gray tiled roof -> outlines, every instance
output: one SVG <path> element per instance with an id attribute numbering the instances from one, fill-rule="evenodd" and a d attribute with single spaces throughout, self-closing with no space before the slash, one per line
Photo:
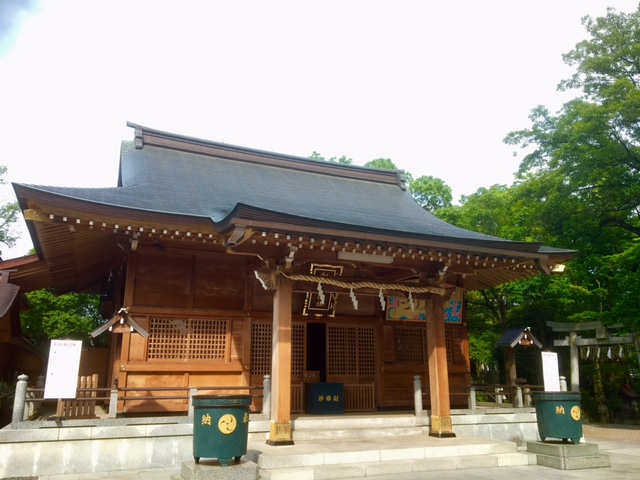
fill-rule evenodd
<path id="1" fill-rule="evenodd" d="M 417 205 L 408 192 L 393 184 L 349 178 L 285 167 L 251 163 L 147 145 L 137 150 L 132 141 L 123 141 L 121 151 L 120 186 L 111 188 L 78 188 L 39 186 L 31 188 L 81 200 L 138 210 L 209 218 L 218 226 L 224 225 L 239 205 L 257 209 L 265 214 L 284 215 L 304 224 L 315 223 L 329 225 L 334 229 L 393 234 L 417 238 L 424 237 L 451 241 L 475 243 L 536 252 L 541 245 L 535 243 L 513 242 L 459 228 L 442 221 Z"/>

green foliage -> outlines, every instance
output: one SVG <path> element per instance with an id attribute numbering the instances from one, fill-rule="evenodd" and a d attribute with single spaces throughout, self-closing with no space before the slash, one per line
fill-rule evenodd
<path id="1" fill-rule="evenodd" d="M 430 176 L 422 176 L 410 183 L 410 191 L 416 202 L 426 210 L 432 213 L 440 209 L 452 207 L 452 191 L 450 187 L 444 183 L 441 179 Z"/>
<path id="2" fill-rule="evenodd" d="M 453 206 L 449 205 L 434 213 L 441 218 L 460 227 L 485 234 L 507 238 L 517 239 L 511 229 L 516 225 L 513 221 L 514 191 L 503 185 L 494 185 L 488 189 L 480 188 L 474 194 L 467 196 L 461 196 L 461 206 Z"/>
<path id="3" fill-rule="evenodd" d="M 332 157 L 326 160 L 319 152 L 314 151 L 308 158 L 314 160 L 323 161 L 327 161 L 333 163 L 337 163 L 347 165 L 352 165 L 354 160 L 343 155 L 340 157 Z"/>
<path id="4" fill-rule="evenodd" d="M 579 252 L 572 265 L 572 280 L 586 293 L 581 304 L 582 310 L 577 309 L 567 317 L 575 321 L 597 319 L 609 323 L 623 322 L 629 331 L 640 331 L 640 289 L 638 244 L 640 231 L 640 8 L 627 15 L 608 8 L 606 16 L 594 19 L 585 16 L 583 23 L 590 37 L 578 44 L 574 50 L 564 55 L 565 63 L 576 67 L 575 73 L 559 85 L 560 90 L 579 89 L 583 95 L 566 103 L 558 114 L 552 115 L 545 107 L 538 107 L 531 112 L 531 128 L 510 133 L 505 141 L 528 150 L 519 171 L 521 197 L 532 205 L 532 211 L 544 222 L 537 227 L 556 245 L 575 249 Z"/>
<path id="5" fill-rule="evenodd" d="M 499 331 L 494 330 L 482 330 L 478 331 L 474 327 L 474 334 L 469 336 L 469 350 L 471 360 L 477 365 L 483 365 L 489 367 L 494 367 L 499 361 L 498 352 L 495 346 L 500 337 Z"/>
<path id="6" fill-rule="evenodd" d="M 614 418 L 621 416 L 623 405 L 623 399 L 620 393 L 622 384 L 630 383 L 634 391 L 638 392 L 638 381 L 634 382 L 629 375 L 629 371 L 637 370 L 638 362 L 637 356 L 634 352 L 629 355 L 618 358 L 595 362 L 587 361 L 581 361 L 581 373 L 582 399 L 585 404 L 583 408 L 590 419 L 599 421 L 601 417 L 599 409 L 600 402 L 604 403 L 609 414 Z"/>
<path id="7" fill-rule="evenodd" d="M 605 304 L 607 308 L 603 310 L 602 320 L 607 324 L 623 323 L 627 330 L 637 332 L 640 322 L 640 244 L 637 239 L 635 242 L 630 242 L 627 248 L 618 253 L 608 257 L 608 262 L 602 270 L 602 274 L 607 280 L 607 289 L 602 291 L 605 296 Z"/>
<path id="8" fill-rule="evenodd" d="M 612 8 L 608 8 L 605 16 L 594 19 L 588 16 L 583 18 L 582 22 L 591 38 L 584 40 L 576 45 L 576 49 L 562 56 L 567 65 L 578 67 L 570 79 L 562 81 L 559 86 L 559 90 L 574 89 L 581 89 L 588 96 L 597 97 L 602 90 L 606 89 L 621 79 L 632 80 L 637 86 L 640 73 L 640 65 L 637 60 L 640 56 L 640 5 L 637 11 L 629 14 L 618 13 Z"/>
<path id="9" fill-rule="evenodd" d="M 45 346 L 50 339 L 71 338 L 83 340 L 87 339 L 89 333 L 103 323 L 100 313 L 99 304 L 99 296 L 76 293 L 72 293 L 58 296 L 54 295 L 52 291 L 44 289 L 30 292 L 26 294 L 30 307 L 29 311 L 21 313 L 21 323 L 23 331 L 34 343 Z"/>
<path id="10" fill-rule="evenodd" d="M 398 168 L 392 160 L 388 158 L 379 158 L 370 161 L 364 164 L 364 167 L 377 169 L 390 170 L 398 170 Z"/>
<path id="11" fill-rule="evenodd" d="M 17 222 L 20 209 L 17 202 L 11 202 L 0 205 L 0 242 L 10 247 L 14 246 L 18 237 L 12 230 L 13 225 Z M 0 185 L 6 184 L 6 181 L 4 177 L 7 172 L 7 166 L 0 166 Z"/>

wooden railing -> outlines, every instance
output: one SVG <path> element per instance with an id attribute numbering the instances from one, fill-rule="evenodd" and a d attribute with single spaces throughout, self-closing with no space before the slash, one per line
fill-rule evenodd
<path id="1" fill-rule="evenodd" d="M 344 404 L 346 412 L 355 412 L 376 411 L 374 383 L 369 384 L 344 384 Z"/>
<path id="2" fill-rule="evenodd" d="M 541 385 L 516 385 L 494 384 L 492 385 L 474 385 L 470 386 L 470 408 L 476 408 L 471 405 L 480 406 L 531 407 L 533 403 L 531 392 L 536 391 L 542 391 L 545 387 Z"/>
<path id="3" fill-rule="evenodd" d="M 299 384 L 292 384 L 291 389 L 291 413 L 302 413 L 305 411 L 304 398 L 304 382 Z"/>
<path id="4" fill-rule="evenodd" d="M 117 416 L 118 402 L 180 400 L 189 405 L 186 415 L 192 415 L 191 396 L 215 392 L 230 393 L 228 392 L 249 393 L 253 399 L 262 399 L 262 413 L 270 416 L 270 376 L 265 376 L 265 385 L 245 386 L 205 386 L 196 388 L 186 387 L 145 387 L 112 389 L 106 388 L 81 388 L 90 384 L 81 381 L 77 390 L 77 397 L 73 399 L 63 399 L 60 403 L 56 416 L 67 418 L 94 418 L 96 405 L 100 403 L 108 404 L 108 416 L 113 418 Z M 450 386 L 450 396 L 466 396 L 469 409 L 475 410 L 478 406 L 511 407 L 529 407 L 533 405 L 531 392 L 544 389 L 538 385 L 494 385 Z M 357 412 L 376 411 L 374 384 L 344 384 L 345 412 Z M 21 421 L 29 417 L 29 412 L 34 412 L 34 407 L 45 401 L 43 397 L 44 389 L 26 388 L 26 380 L 22 390 L 22 396 L 20 400 L 17 393 L 20 389 L 16 388 L 16 397 L 13 411 L 20 410 L 14 421 Z M 301 413 L 305 412 L 304 395 L 304 382 L 291 386 L 291 413 Z M 428 398 L 430 388 L 414 381 L 414 387 L 417 397 Z M 422 411 L 422 405 L 416 404 L 416 411 Z"/>
<path id="5" fill-rule="evenodd" d="M 540 391 L 545 388 L 541 385 L 518 385 L 494 384 L 476 384 L 478 385 L 458 386 L 450 386 L 449 391 L 450 397 L 466 397 L 468 408 L 474 410 L 478 407 L 512 407 L 516 408 L 533 406 L 532 392 L 536 391 Z M 429 393 L 429 385 L 422 387 L 422 396 L 428 399 Z"/>
<path id="6" fill-rule="evenodd" d="M 77 388 L 76 398 L 60 400 L 54 417 L 67 418 L 86 418 L 89 411 L 95 412 L 96 403 L 108 403 L 108 417 L 116 418 L 118 402 L 141 401 L 182 400 L 190 404 L 190 397 L 195 394 L 206 394 L 214 392 L 248 392 L 265 389 L 263 386 L 204 386 L 197 389 L 189 387 L 148 387 L 112 389 L 108 388 Z M 43 400 L 44 388 L 26 388 L 26 394 L 22 400 L 23 409 L 24 413 L 33 411 L 33 404 L 41 404 Z M 252 394 L 251 398 L 263 398 L 263 394 Z M 162 392 L 180 392 L 164 396 Z M 145 395 L 130 395 L 136 392 L 141 392 Z M 22 419 L 29 418 L 22 415 Z"/>

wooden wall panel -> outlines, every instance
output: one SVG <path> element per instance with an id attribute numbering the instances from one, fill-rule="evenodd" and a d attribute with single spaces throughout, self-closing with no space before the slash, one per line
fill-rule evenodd
<path id="1" fill-rule="evenodd" d="M 129 361 L 138 362 L 146 360 L 146 350 L 147 346 L 145 338 L 138 334 L 134 333 L 135 334 L 131 334 L 130 345 L 129 357 Z"/>
<path id="2" fill-rule="evenodd" d="M 160 253 L 138 252 L 133 304 L 137 306 L 153 306 L 190 308 L 192 268 L 193 257 L 189 255 L 172 254 L 166 251 Z"/>
<path id="3" fill-rule="evenodd" d="M 144 387 L 165 387 L 186 386 L 185 378 L 184 374 L 179 373 L 171 375 L 169 374 L 155 375 L 151 373 L 132 374 L 130 373 L 126 375 L 126 388 L 140 388 L 140 390 L 126 392 L 126 399 L 124 402 L 124 412 L 173 412 L 186 411 L 188 408 L 188 401 L 179 399 L 139 400 L 135 400 L 135 397 L 164 396 L 181 396 L 187 393 L 183 390 L 165 390 L 161 391 L 145 390 Z"/>
<path id="4" fill-rule="evenodd" d="M 78 376 L 90 376 L 95 374 L 99 375 L 98 387 L 103 388 L 108 387 L 107 383 L 109 351 L 109 348 L 90 348 L 81 352 L 81 357 Z"/>
<path id="5" fill-rule="evenodd" d="M 244 327 L 245 319 L 233 319 L 231 325 L 231 333 L 230 356 L 231 361 L 243 361 L 242 357 L 243 353 L 244 335 Z"/>
<path id="6" fill-rule="evenodd" d="M 426 375 L 426 366 L 417 365 L 413 367 L 401 366 L 397 365 L 393 366 L 386 365 L 384 373 L 384 389 L 382 397 L 382 406 L 391 407 L 408 407 L 413 406 L 413 379 L 414 375 L 420 375 L 428 381 L 428 375 Z"/>
<path id="7" fill-rule="evenodd" d="M 192 373 L 188 375 L 190 388 L 214 387 L 217 386 L 239 386 L 243 385 L 242 377 L 242 373 L 233 372 L 225 373 L 218 372 L 216 373 L 213 372 L 209 373 Z M 220 393 L 219 392 L 198 392 L 201 393 Z M 229 393 L 239 393 L 237 390 L 232 392 L 226 392 Z M 244 394 L 248 392 L 240 392 Z"/>
<path id="8" fill-rule="evenodd" d="M 235 310 L 244 310 L 244 295 L 246 272 L 246 258 L 221 254 L 215 257 L 197 258 L 195 266 L 193 307 L 205 309 L 209 308 Z"/>
<path id="9" fill-rule="evenodd" d="M 451 349 L 451 363 L 455 365 L 466 364 L 466 361 L 464 349 L 464 341 L 466 338 L 466 329 L 459 325 L 447 325 L 446 328 L 451 341 L 450 345 Z"/>
<path id="10" fill-rule="evenodd" d="M 8 315 L 0 318 L 0 343 L 9 342 L 11 337 L 11 333 L 10 319 Z"/>

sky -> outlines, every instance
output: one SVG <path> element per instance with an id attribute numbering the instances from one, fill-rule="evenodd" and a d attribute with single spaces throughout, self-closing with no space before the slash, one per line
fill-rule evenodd
<path id="1" fill-rule="evenodd" d="M 128 121 L 156 129 L 241 146 L 306 157 L 317 151 L 326 158 L 348 156 L 358 166 L 377 158 L 388 158 L 415 178 L 428 174 L 441 179 L 452 188 L 455 202 L 483 187 L 512 183 L 523 152 L 502 142 L 508 132 L 528 127 L 531 109 L 542 104 L 555 111 L 578 92 L 558 93 L 555 86 L 574 72 L 561 58 L 587 36 L 580 18 L 603 16 L 608 6 L 626 14 L 638 9 L 638 0 L 564 0 L 332 1 L 324 1 L 0 0 L 0 164 L 8 167 L 0 200 L 15 201 L 10 183 L 90 187 L 117 186 L 120 141 L 134 138 Z M 26 254 L 32 245 L 22 219 L 15 231 L 23 237 L 13 249 L 0 244 L 4 260 Z"/>

